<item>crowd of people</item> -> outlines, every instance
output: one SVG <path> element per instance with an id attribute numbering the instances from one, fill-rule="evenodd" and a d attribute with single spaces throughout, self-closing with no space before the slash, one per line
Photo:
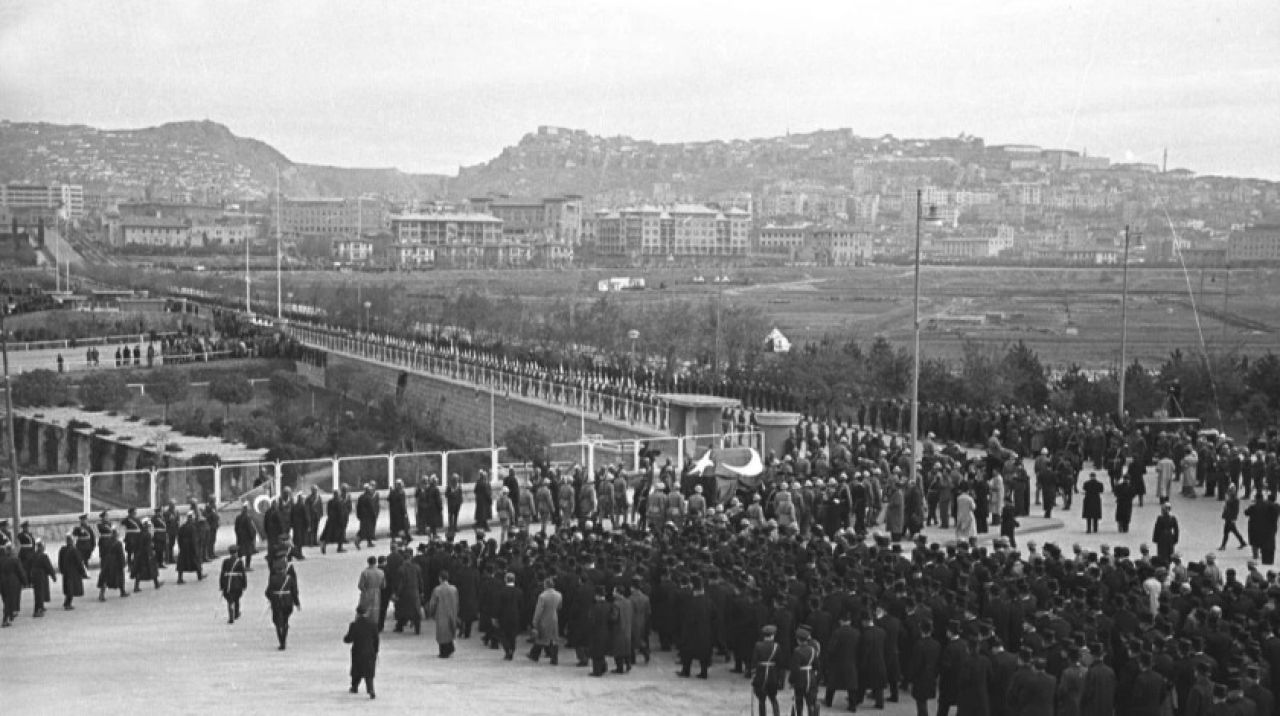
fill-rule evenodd
<path id="1" fill-rule="evenodd" d="M 1247 570 L 1221 569 L 1212 553 L 1201 561 L 1182 559 L 1175 503 L 1193 498 L 1222 501 L 1223 549 L 1232 535 L 1265 565 L 1273 564 L 1280 482 L 1274 434 L 1239 445 L 1218 434 L 1152 430 L 1122 421 L 1096 426 L 1089 417 L 1065 418 L 1030 443 L 1012 413 L 979 429 L 980 447 L 966 446 L 971 435 L 937 437 L 944 421 L 927 422 L 918 466 L 903 438 L 848 422 L 803 420 L 777 453 L 766 455 L 764 473 L 721 500 L 718 480 L 649 455 L 640 470 L 539 467 L 532 480 L 480 473 L 469 489 L 457 475 L 392 486 L 384 501 L 372 487 L 278 495 L 259 524 L 248 504 L 235 519 L 235 541 L 217 574 L 229 621 L 235 623 L 263 538 L 269 572 L 264 584 L 280 649 L 287 648 L 289 617 L 302 604 L 294 560 L 305 559 L 304 548 L 378 548 L 380 513 L 389 511 L 389 547 L 370 557 L 355 581 L 357 613 L 345 636 L 352 647 L 351 690 L 373 687 L 382 632 L 419 634 L 428 620 L 442 659 L 475 634 L 482 645 L 513 661 L 522 636 L 531 643 L 525 658 L 559 665 L 562 647 L 588 675 L 622 677 L 660 652 L 673 652 L 679 677 L 709 678 L 717 665 L 742 679 L 760 714 L 779 713 L 779 694 L 790 694 L 796 714 L 811 713 L 840 696 L 849 709 L 912 698 L 919 713 L 1004 714 L 1277 714 L 1272 688 L 1280 682 L 1280 577 L 1251 561 Z M 0 522 L 0 587 L 7 625 L 17 614 L 22 585 L 30 586 L 42 616 L 52 578 L 61 577 L 68 609 L 82 592 L 93 550 L 99 551 L 99 596 L 152 582 L 167 563 L 200 579 L 214 554 L 217 511 L 195 504 L 183 515 L 172 505 L 148 519 L 81 521 L 53 564 L 25 527 L 13 537 Z M 1101 529 L 1103 496 L 1111 492 L 1117 531 L 1128 531 L 1135 500 L 1159 504 L 1148 549 L 1063 547 L 1027 541 L 1018 533 L 1019 520 L 1038 506 L 1047 515 L 1079 505 L 1088 532 Z M 474 535 L 459 523 L 464 489 L 472 490 Z M 1247 538 L 1233 524 L 1248 519 Z"/>

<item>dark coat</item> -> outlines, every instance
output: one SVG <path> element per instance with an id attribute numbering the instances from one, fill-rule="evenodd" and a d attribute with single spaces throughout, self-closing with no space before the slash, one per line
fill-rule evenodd
<path id="1" fill-rule="evenodd" d="M 1055 679 L 1049 674 L 1028 669 L 1022 669 L 1014 675 L 1007 696 L 1008 713 L 1020 716 L 1054 716 L 1056 683 Z"/>
<path id="2" fill-rule="evenodd" d="M 30 559 L 28 576 L 33 592 L 33 598 L 38 604 L 50 601 L 50 578 L 56 581 L 57 575 L 47 553 L 37 551 Z"/>
<path id="3" fill-rule="evenodd" d="M 938 671 L 942 648 L 940 644 L 932 637 L 921 639 L 912 653 L 912 659 L 909 665 L 907 676 L 911 686 L 911 695 L 917 700 L 933 699 L 937 696 L 938 680 Z"/>
<path id="4" fill-rule="evenodd" d="M 407 508 L 407 494 L 403 488 L 397 487 L 391 490 L 388 495 L 388 505 L 390 516 L 390 531 L 392 535 L 399 535 L 410 530 Z"/>
<path id="5" fill-rule="evenodd" d="M 887 685 L 888 679 L 885 660 L 886 642 L 886 634 L 884 629 L 875 625 L 863 627 L 857 646 L 857 667 L 859 684 L 862 689 L 881 690 Z"/>
<path id="6" fill-rule="evenodd" d="M 26 581 L 27 576 L 20 562 L 16 556 L 0 554 L 0 595 L 3 599 L 4 606 L 16 613 L 20 602 L 23 585 Z M 123 560 L 123 551 L 121 547 L 121 554 Z"/>
<path id="7" fill-rule="evenodd" d="M 425 501 L 425 526 L 429 529 L 439 529 L 443 527 L 443 513 L 442 496 L 438 486 L 434 484 L 430 484 L 426 489 L 424 497 Z"/>
<path id="8" fill-rule="evenodd" d="M 179 528 L 177 542 L 179 553 L 176 568 L 178 572 L 200 572 L 203 559 L 195 520 L 186 522 Z"/>
<path id="9" fill-rule="evenodd" d="M 831 635 L 828 641 L 828 645 L 823 654 L 824 664 L 825 683 L 831 690 L 842 690 L 857 691 L 859 687 L 857 660 L 859 649 L 859 632 L 850 625 L 840 625 Z"/>
<path id="10" fill-rule="evenodd" d="M 990 659 L 984 654 L 975 654 L 968 659 L 963 668 L 963 684 L 960 694 L 957 712 L 959 716 L 989 716 L 991 709 L 989 687 L 992 670 Z"/>
<path id="11" fill-rule="evenodd" d="M 589 646 L 590 655 L 594 659 L 604 659 L 609 655 L 614 639 L 614 633 L 620 626 L 620 617 L 618 608 L 614 603 L 607 601 L 596 601 L 590 607 L 588 614 Z"/>
<path id="12" fill-rule="evenodd" d="M 346 542 L 346 532 L 350 511 L 349 501 L 335 493 L 326 504 L 326 522 L 320 539 L 321 543 L 333 543 L 342 544 Z"/>
<path id="13" fill-rule="evenodd" d="M 485 522 L 493 519 L 492 512 L 492 487 L 487 479 L 480 479 L 476 481 L 474 490 L 475 500 L 475 504 L 474 519 L 478 522 Z"/>
<path id="14" fill-rule="evenodd" d="M 257 528 L 248 514 L 242 513 L 236 517 L 234 524 L 235 539 L 239 554 L 243 556 L 249 556 L 256 553 Z"/>
<path id="15" fill-rule="evenodd" d="M 380 507 L 376 493 L 365 492 L 361 494 L 357 501 L 356 510 L 357 518 L 360 524 L 357 538 L 370 540 L 374 539 L 376 524 Z"/>
<path id="16" fill-rule="evenodd" d="M 148 581 L 157 579 L 159 575 L 159 569 L 154 550 L 141 549 L 136 552 L 130 565 L 132 578 L 136 581 Z M 150 540 L 150 533 L 142 533 L 146 538 Z"/>
<path id="17" fill-rule="evenodd" d="M 84 595 L 84 581 L 89 578 L 79 550 L 73 547 L 64 546 L 59 550 L 58 567 L 62 577 L 62 587 L 64 596 L 79 597 Z"/>
<path id="18" fill-rule="evenodd" d="M 380 646 L 380 639 L 376 622 L 363 617 L 359 617 L 351 623 L 343 641 L 351 645 L 351 664 L 350 675 L 352 679 L 375 678 L 377 659 Z"/>
<path id="19" fill-rule="evenodd" d="M 1134 716 L 1158 716 L 1161 712 L 1161 705 L 1168 694 L 1169 688 L 1169 682 L 1162 676 L 1153 670 L 1145 670 L 1138 674 L 1128 691 L 1124 713 Z"/>
<path id="20" fill-rule="evenodd" d="M 680 646 L 682 653 L 686 653 L 696 658 L 703 658 L 709 660 L 714 643 L 714 636 L 718 631 L 719 616 L 715 611 L 710 598 L 704 593 L 693 595 L 686 601 L 681 615 Z"/>
<path id="21" fill-rule="evenodd" d="M 498 590 L 494 616 L 501 631 L 512 635 L 517 634 L 520 628 L 522 595 L 519 589 L 513 585 L 505 585 Z"/>
<path id="22" fill-rule="evenodd" d="M 126 560 L 123 544 L 117 539 L 111 539 L 104 545 L 100 545 L 100 570 L 98 584 L 99 589 L 123 589 L 125 585 L 125 566 Z M 192 551 L 189 558 L 199 564 L 199 552 Z M 182 560 L 189 554 L 184 548 L 179 560 L 181 566 Z M 189 523 L 183 527 L 191 527 Z M 195 571 L 194 567 L 189 571 Z"/>
<path id="23" fill-rule="evenodd" d="M 411 560 L 406 560 L 400 568 L 398 586 L 396 608 L 397 618 L 421 613 L 422 594 L 424 585 L 422 572 L 418 565 Z"/>
<path id="24" fill-rule="evenodd" d="M 1082 489 L 1084 494 L 1082 502 L 1082 519 L 1102 519 L 1102 507 L 1101 496 L 1105 487 L 1101 481 L 1091 479 L 1084 482 Z"/>

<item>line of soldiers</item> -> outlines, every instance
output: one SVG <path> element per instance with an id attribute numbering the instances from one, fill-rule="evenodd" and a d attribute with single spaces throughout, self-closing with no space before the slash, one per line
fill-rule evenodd
<path id="1" fill-rule="evenodd" d="M 7 520 L 0 519 L 0 553 L 5 553 L 1 593 L 5 600 L 3 626 L 9 626 L 19 614 L 22 590 L 32 589 L 35 606 L 33 616 L 40 617 L 46 613 L 45 604 L 51 600 L 50 583 L 62 577 L 65 610 L 72 610 L 74 598 L 83 596 L 90 563 L 96 550 L 98 557 L 98 600 L 105 601 L 107 591 L 119 591 L 121 598 L 140 590 L 142 582 L 151 581 L 156 589 L 161 588 L 160 573 L 166 566 L 175 565 L 180 585 L 185 572 L 194 572 L 203 580 L 203 564 L 213 559 L 219 518 L 212 506 L 192 502 L 188 511 L 180 516 L 174 501 L 163 508 L 157 508 L 151 518 L 139 518 L 136 508 L 130 508 L 118 524 L 112 524 L 107 511 L 101 511 L 97 525 L 90 525 L 88 515 L 81 515 L 59 550 L 56 571 L 45 549 L 44 542 L 33 535 L 28 521 L 23 522 L 17 535 L 11 535 Z"/>

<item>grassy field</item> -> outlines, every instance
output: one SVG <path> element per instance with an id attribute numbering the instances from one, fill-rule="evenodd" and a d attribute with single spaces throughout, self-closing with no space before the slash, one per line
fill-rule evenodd
<path id="1" fill-rule="evenodd" d="M 472 289 L 497 297 L 516 296 L 533 308 L 567 297 L 586 303 L 597 299 L 596 281 L 616 274 L 646 278 L 648 290 L 610 294 L 610 299 L 625 303 L 719 300 L 756 305 L 794 342 L 801 343 L 829 334 L 857 336 L 865 342 L 880 334 L 901 344 L 911 340 L 912 272 L 908 265 L 852 268 L 788 268 L 731 270 L 732 283 L 711 283 L 714 273 L 685 269 L 662 271 L 444 271 L 384 274 L 299 272 L 287 275 L 288 290 L 303 298 L 321 290 L 398 287 L 397 300 L 411 302 L 429 317 L 444 298 Z M 947 267 L 925 266 L 922 272 L 921 305 L 924 350 L 929 355 L 957 356 L 965 338 L 997 344 L 1024 339 L 1054 368 L 1076 362 L 1088 368 L 1113 368 L 1120 355 L 1122 275 L 1119 268 L 1056 269 Z M 1190 270 L 1133 268 L 1129 276 L 1129 357 L 1152 363 L 1162 360 L 1175 348 L 1198 352 L 1201 333 L 1210 350 L 1237 349 L 1252 353 L 1280 350 L 1280 272 L 1272 269 L 1232 269 Z M 1192 303 L 1199 309 L 1199 330 Z M 701 274 L 707 282 L 693 282 Z"/>

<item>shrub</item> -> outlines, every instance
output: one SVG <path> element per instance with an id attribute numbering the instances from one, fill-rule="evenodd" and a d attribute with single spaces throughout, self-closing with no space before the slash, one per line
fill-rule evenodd
<path id="1" fill-rule="evenodd" d="M 101 411 L 121 408 L 129 401 L 131 394 L 123 378 L 116 373 L 110 372 L 95 372 L 85 376 L 81 382 L 78 394 L 81 404 L 86 410 L 95 411 Z"/>

